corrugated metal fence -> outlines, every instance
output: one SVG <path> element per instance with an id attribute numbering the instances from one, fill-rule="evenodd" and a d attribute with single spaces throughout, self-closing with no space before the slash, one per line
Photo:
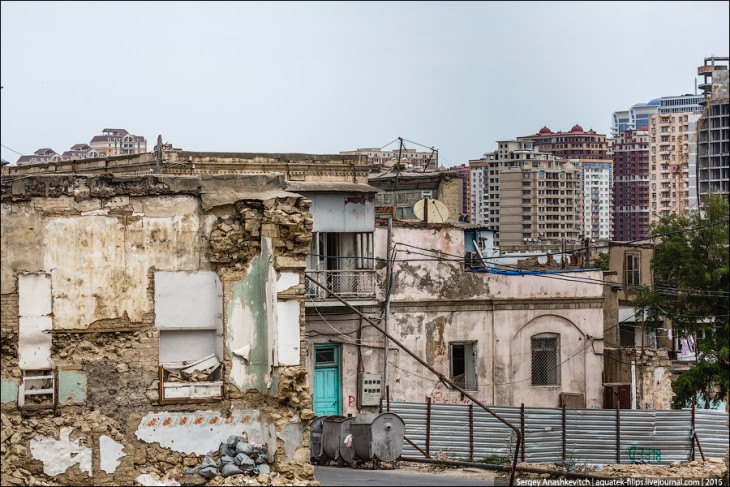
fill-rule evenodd
<path id="1" fill-rule="evenodd" d="M 728 445 L 728 413 L 721 411 L 696 409 L 694 413 L 694 430 L 697 440 L 693 436 L 693 410 L 630 410 L 491 407 L 490 409 L 522 431 L 525 440 L 518 457 L 522 461 L 533 463 L 551 463 L 570 462 L 590 464 L 606 464 L 644 462 L 655 464 L 667 464 L 677 461 L 687 461 L 701 456 L 723 458 Z M 440 451 L 446 453 L 450 459 L 458 458 L 478 462 L 492 456 L 513 457 L 515 434 L 511 429 L 478 406 L 453 404 L 390 402 L 390 411 L 398 414 L 405 421 L 406 431 L 405 435 L 416 447 L 405 441 L 403 456 L 423 456 L 419 449 L 433 457 Z"/>

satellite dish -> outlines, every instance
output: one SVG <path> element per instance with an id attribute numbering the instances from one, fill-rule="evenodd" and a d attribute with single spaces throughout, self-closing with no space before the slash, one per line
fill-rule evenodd
<path id="1" fill-rule="evenodd" d="M 420 220 L 429 223 L 441 223 L 447 220 L 448 214 L 448 209 L 443 203 L 437 200 L 425 198 L 416 202 L 413 207 L 414 215 Z"/>

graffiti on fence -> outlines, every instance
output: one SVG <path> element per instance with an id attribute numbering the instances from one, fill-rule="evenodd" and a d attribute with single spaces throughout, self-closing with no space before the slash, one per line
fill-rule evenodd
<path id="1" fill-rule="evenodd" d="M 662 450 L 658 449 L 639 447 L 633 445 L 628 448 L 628 456 L 631 461 L 642 461 L 649 462 L 653 461 L 660 462 L 662 461 Z"/>

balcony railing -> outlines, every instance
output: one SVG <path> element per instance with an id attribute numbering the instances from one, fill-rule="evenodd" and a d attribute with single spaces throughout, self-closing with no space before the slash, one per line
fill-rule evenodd
<path id="1" fill-rule="evenodd" d="M 343 298 L 370 299 L 374 299 L 376 295 L 376 274 L 375 270 L 327 270 L 325 271 L 307 271 L 306 275 L 326 287 L 330 291 Z M 306 280 L 306 295 L 309 299 L 318 300 L 335 299 L 329 297 L 329 293 L 325 290 L 308 280 Z"/>

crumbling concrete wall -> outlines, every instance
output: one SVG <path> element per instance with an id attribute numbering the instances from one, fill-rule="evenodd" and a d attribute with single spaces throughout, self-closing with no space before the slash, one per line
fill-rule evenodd
<path id="1" fill-rule="evenodd" d="M 36 176 L 2 182 L 2 370 L 2 474 L 10 484 L 128 485 L 142 472 L 162 476 L 200 464 L 200 451 L 185 448 L 196 432 L 183 426 L 189 421 L 196 428 L 205 423 L 207 441 L 215 447 L 234 431 L 269 447 L 273 470 L 281 479 L 306 483 L 312 479 L 308 445 L 308 420 L 313 417 L 303 361 L 303 274 L 312 228 L 308 199 L 282 190 L 283 180 L 279 176 L 120 177 L 104 176 Z M 160 401 L 160 330 L 155 321 L 155 275 L 158 271 L 187 273 L 214 272 L 222 286 L 223 397 L 202 402 L 180 400 L 164 404 Z M 51 300 L 50 361 L 56 380 L 57 403 L 51 407 L 18 408 L 17 388 L 22 385 L 19 339 L 24 297 L 35 295 L 18 287 L 19 276 L 49 275 Z M 251 341 L 248 359 L 236 355 L 236 333 L 263 332 L 267 339 Z M 175 424 L 179 442 L 165 440 Z M 258 480 L 271 483 L 273 476 Z"/>

